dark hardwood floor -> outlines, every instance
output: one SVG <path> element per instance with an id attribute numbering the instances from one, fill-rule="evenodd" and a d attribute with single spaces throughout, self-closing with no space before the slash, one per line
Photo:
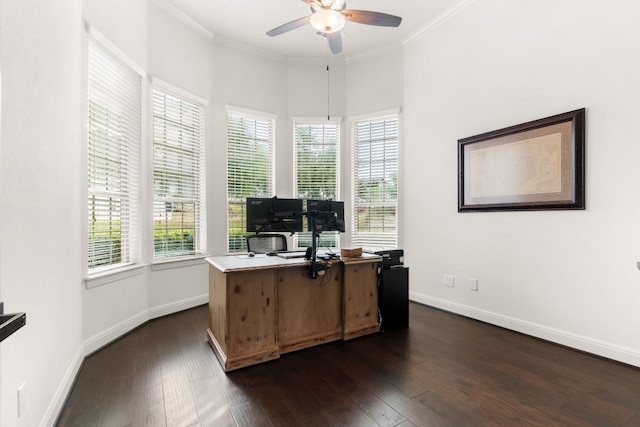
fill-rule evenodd
<path id="1" fill-rule="evenodd" d="M 203 306 L 152 321 L 87 358 L 58 421 L 60 426 L 393 426 L 640 426 L 640 369 L 605 360 L 455 315 L 412 303 L 410 309 L 410 328 L 390 331 L 347 342 L 337 342 L 285 355 L 278 360 L 224 374 L 206 339 L 208 308 Z"/>

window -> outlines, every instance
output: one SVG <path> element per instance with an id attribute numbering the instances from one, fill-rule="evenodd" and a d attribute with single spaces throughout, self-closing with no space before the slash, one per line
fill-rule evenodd
<path id="1" fill-rule="evenodd" d="M 398 115 L 396 113 L 376 118 L 354 121 L 352 134 L 353 140 L 352 150 L 353 168 L 352 190 L 354 207 L 353 211 L 352 246 L 373 250 L 396 248 L 398 243 L 397 221 L 398 199 Z"/>
<path id="2" fill-rule="evenodd" d="M 227 107 L 227 159 L 228 237 L 228 252 L 237 252 L 246 250 L 246 218 L 245 205 L 247 197 L 270 197 L 275 194 L 274 179 L 275 116 L 232 107 Z"/>
<path id="3" fill-rule="evenodd" d="M 90 272 L 96 273 L 103 269 L 122 266 L 139 260 L 139 227 L 138 222 L 141 122 L 141 96 L 142 78 L 140 73 L 100 45 L 94 39 L 90 39 L 88 57 L 88 220 L 88 267 Z"/>
<path id="4" fill-rule="evenodd" d="M 203 104 L 191 101 L 158 88 L 154 88 L 153 93 L 153 207 L 154 229 L 154 258 L 158 260 L 195 255 L 204 254 L 206 244 L 205 197 L 204 132 L 205 124 Z"/>
<path id="5" fill-rule="evenodd" d="M 305 199 L 339 199 L 339 156 L 340 126 L 339 122 L 315 122 L 308 120 L 299 119 L 293 123 L 294 139 L 294 174 L 295 178 L 294 185 L 294 191 L 295 197 Z M 339 248 L 339 232 L 325 232 L 320 235 L 318 247 Z M 298 233 L 295 240 L 298 247 L 306 247 L 311 246 L 311 232 Z"/>

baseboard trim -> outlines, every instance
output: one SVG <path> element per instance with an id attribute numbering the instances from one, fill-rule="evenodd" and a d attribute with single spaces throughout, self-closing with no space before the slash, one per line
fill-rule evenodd
<path id="1" fill-rule="evenodd" d="M 77 350 L 54 395 L 44 415 L 40 424 L 40 427 L 45 427 L 54 426 L 72 388 L 74 384 L 85 357 L 85 352 L 84 345 L 80 345 Z"/>
<path id="2" fill-rule="evenodd" d="M 85 356 L 88 356 L 117 339 L 143 324 L 149 320 L 149 310 L 145 310 L 95 335 L 86 340 L 85 341 Z"/>
<path id="3" fill-rule="evenodd" d="M 85 355 L 90 355 L 101 348 L 147 322 L 147 321 L 208 303 L 208 294 L 204 294 L 149 309 L 135 315 L 121 322 L 90 338 L 85 341 Z"/>
<path id="4" fill-rule="evenodd" d="M 636 367 L 640 367 L 640 351 L 580 335 L 511 317 L 478 308 L 449 301 L 410 291 L 409 299 L 413 301 L 501 327 L 565 346 Z"/>
<path id="5" fill-rule="evenodd" d="M 169 303 L 149 310 L 148 316 L 149 320 L 175 313 L 201 305 L 207 304 L 209 300 L 209 293 L 189 298 L 176 302 Z"/>

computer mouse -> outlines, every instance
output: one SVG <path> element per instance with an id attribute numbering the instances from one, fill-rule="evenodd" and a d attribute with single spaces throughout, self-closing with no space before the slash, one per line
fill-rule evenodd
<path id="1" fill-rule="evenodd" d="M 254 257 L 255 255 L 255 253 L 253 252 L 248 252 L 248 257 Z"/>

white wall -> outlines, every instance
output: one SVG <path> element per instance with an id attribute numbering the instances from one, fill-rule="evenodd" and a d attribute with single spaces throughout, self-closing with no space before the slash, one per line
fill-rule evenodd
<path id="1" fill-rule="evenodd" d="M 110 42 L 135 62 L 139 67 L 146 68 L 147 64 L 147 18 L 148 2 L 144 0 L 111 0 L 107 1 L 93 0 L 83 0 L 82 18 L 87 22 L 97 27 L 100 32 L 108 38 Z"/>
<path id="2" fill-rule="evenodd" d="M 127 1 L 116 7 L 101 1 L 87 0 L 83 16 L 87 21 L 150 76 L 151 83 L 165 84 L 194 96 L 208 103 L 212 92 L 212 66 L 211 41 L 191 27 L 177 20 L 155 4 L 145 0 Z M 150 266 L 154 251 L 149 237 L 153 232 L 152 222 L 145 220 L 151 211 L 152 193 L 143 190 L 143 208 L 141 213 L 143 228 L 142 260 L 145 267 L 139 274 L 89 289 L 84 290 L 84 337 L 87 352 L 92 352 L 147 320 L 208 302 L 208 269 L 204 261 L 195 264 Z M 151 189 L 152 181 L 149 167 L 152 151 L 148 144 L 143 144 L 143 186 Z M 207 151 L 207 167 L 210 167 L 212 135 L 209 131 L 206 135 Z M 150 122 L 143 132 L 143 142 L 151 139 Z M 211 111 L 210 105 L 206 110 L 209 130 Z"/>
<path id="3" fill-rule="evenodd" d="M 134 327 L 148 320 L 148 292 L 149 272 L 145 269 L 137 275 L 88 289 L 83 284 L 83 337 L 89 354 Z M 83 18 L 93 29 L 97 31 L 141 70 L 147 70 L 148 55 L 147 51 L 148 15 L 147 0 L 119 0 L 107 2 L 99 0 L 83 0 Z M 148 262 L 149 253 L 146 246 L 143 246 L 142 258 L 144 262 Z M 142 219 L 150 212 L 144 203 L 140 213 Z M 149 129 L 143 128 L 142 137 L 147 137 Z M 142 240 L 148 235 L 144 228 Z M 148 170 L 143 168 L 143 180 Z M 87 270 L 83 265 L 83 278 Z M 83 145 L 83 152 L 86 159 L 86 149 Z M 145 102 L 142 109 L 148 107 Z"/>
<path id="4" fill-rule="evenodd" d="M 213 74 L 212 111 L 213 121 L 210 131 L 213 135 L 213 140 L 208 140 L 208 149 L 212 167 L 208 169 L 208 181 L 207 195 L 209 202 L 208 228 L 210 253 L 214 255 L 224 255 L 227 250 L 227 206 L 226 179 L 227 181 L 226 109 L 228 105 L 276 115 L 278 119 L 276 131 L 276 155 L 280 159 L 288 148 L 285 146 L 286 140 L 283 136 L 287 134 L 287 73 L 286 64 L 280 59 L 261 53 L 255 54 L 249 51 L 228 46 L 214 41 L 213 50 Z M 276 189 L 282 189 L 288 184 L 282 180 L 282 174 L 277 170 Z"/>
<path id="5" fill-rule="evenodd" d="M 205 135 L 206 153 L 207 187 L 213 185 L 208 173 L 212 168 L 212 156 L 216 154 L 211 148 L 213 141 L 211 107 L 213 62 L 211 40 L 171 16 L 165 11 L 150 3 L 148 14 L 148 71 L 154 79 L 159 79 L 208 103 L 205 110 L 206 120 L 206 131 Z M 204 263 L 183 266 L 179 268 L 161 269 L 153 268 L 149 271 L 148 284 L 148 305 L 151 318 L 208 302 L 208 264 Z M 151 240 L 147 238 L 149 258 L 153 250 Z M 152 201 L 149 193 L 148 205 L 151 206 Z M 207 205 L 211 206 L 212 199 L 208 199 Z M 150 149 L 147 156 L 153 156 Z M 153 232 L 150 224 L 149 235 Z M 208 244 L 209 249 L 211 245 L 210 238 Z"/>
<path id="6" fill-rule="evenodd" d="M 80 0 L 45 2 L 32 0 L 3 0 L 0 17 L 2 84 L 2 116 L 0 168 L 0 254 L 2 293 L 6 312 L 27 312 L 27 325 L 1 343 L 0 349 L 1 372 L 0 395 L 1 407 L 0 426 L 37 426 L 46 415 L 58 413 L 53 396 L 64 393 L 60 389 L 72 373 L 82 341 L 81 280 L 81 214 L 79 178 L 82 167 L 80 159 L 81 145 L 81 97 Z M 26 412 L 17 418 L 17 388 L 26 382 Z"/>
<path id="7" fill-rule="evenodd" d="M 154 78 L 158 78 L 208 101 L 211 96 L 213 63 L 212 48 L 211 40 L 196 31 L 192 28 L 177 20 L 164 10 L 151 2 L 148 9 L 147 34 L 147 47 L 148 71 Z"/>
<path id="8" fill-rule="evenodd" d="M 2 177 L 1 169 L 2 159 L 2 143 L 1 145 L 2 137 L 2 128 L 1 124 L 2 120 L 2 73 L 2 32 L 0 26 L 0 198 L 2 195 L 1 189 Z M 2 410 L 3 404 L 1 384 L 0 385 L 0 420 L 2 420 Z M 4 300 L 3 299 L 2 286 L 2 275 L 0 274 L 0 301 Z M 2 246 L 0 243 L 0 272 L 2 271 Z M 2 212 L 0 209 L 0 241 L 2 237 L 2 230 L 1 226 L 2 222 Z M 0 352 L 0 377 L 2 372 L 2 355 Z M 0 23 L 2 19 L 2 6 L 0 2 Z M 4 313 L 4 307 L 3 309 L 3 315 Z"/>
<path id="9" fill-rule="evenodd" d="M 344 157 L 344 151 L 348 143 L 345 131 L 346 119 L 345 115 L 346 111 L 345 64 L 339 61 L 315 59 L 308 59 L 289 63 L 287 67 L 287 98 L 288 116 L 283 118 L 283 123 L 286 127 L 286 131 L 281 138 L 280 151 L 278 158 L 278 172 L 281 176 L 279 181 L 278 194 L 284 197 L 293 197 L 294 163 L 292 118 L 300 119 L 307 118 L 320 121 L 341 119 L 341 149 L 340 160 L 342 172 L 348 159 Z M 344 196 L 346 189 L 343 187 L 339 189 L 341 200 Z"/>
<path id="10" fill-rule="evenodd" d="M 347 62 L 346 71 L 347 115 L 351 116 L 372 113 L 402 107 L 404 103 L 403 51 L 398 49 L 373 56 Z"/>
<path id="11" fill-rule="evenodd" d="M 552 1 L 496 0 L 474 2 L 452 18 L 405 46 L 405 168 L 406 186 L 405 225 L 412 235 L 406 235 L 406 262 L 411 268 L 411 297 L 415 300 L 640 366 L 640 310 L 636 309 L 640 294 L 640 273 L 636 267 L 638 254 L 640 201 L 636 196 L 639 177 L 640 143 L 635 125 L 640 109 L 637 99 L 640 95 L 640 29 L 637 25 L 640 4 L 631 0 L 608 3 L 579 0 Z M 586 107 L 586 211 L 487 213 L 457 213 L 457 139 L 577 109 Z M 455 275 L 455 288 L 442 286 L 443 274 Z M 479 292 L 469 291 L 469 278 L 479 279 Z"/>
<path id="12" fill-rule="evenodd" d="M 400 109 L 399 121 L 400 125 L 400 130 L 398 175 L 400 191 L 398 196 L 399 210 L 401 214 L 404 210 L 404 193 L 403 189 L 404 169 L 403 163 L 404 141 L 402 135 L 402 128 L 404 96 L 403 51 L 398 49 L 354 60 L 347 62 L 345 69 L 346 117 L 343 134 L 344 140 L 342 153 L 343 157 L 342 177 L 341 181 L 343 198 L 346 206 L 352 206 L 351 189 L 352 184 L 351 171 L 352 156 L 351 149 L 351 129 L 353 122 L 352 117 L 375 114 L 393 109 Z M 352 225 L 349 220 L 347 227 L 347 233 L 342 236 L 342 244 L 346 247 L 351 247 L 351 235 Z M 399 221 L 398 239 L 399 247 L 403 247 L 403 223 Z M 345 212 L 345 216 L 353 214 Z"/>
<path id="13" fill-rule="evenodd" d="M 146 0 L 112 2 L 69 0 L 53 3 L 4 0 L 0 14 L 0 64 L 2 71 L 2 116 L 0 166 L 0 251 L 2 294 L 6 312 L 27 311 L 27 325 L 2 343 L 0 350 L 0 425 L 15 426 L 52 425 L 85 355 L 150 318 L 207 302 L 207 272 L 205 264 L 169 269 L 143 268 L 140 274 L 90 289 L 85 288 L 84 215 L 86 156 L 83 113 L 86 88 L 83 77 L 86 59 L 83 19 L 89 23 L 142 68 L 170 83 L 208 99 L 211 91 L 211 44 L 148 5 Z M 19 419 L 17 415 L 17 389 L 24 381 L 26 385 L 27 410 Z M 174 37 L 166 51 L 160 48 L 164 26 Z M 168 54 L 181 59 L 182 68 L 168 60 Z M 143 259 L 149 260 L 150 246 L 143 248 Z M 180 42 L 190 47 L 178 53 Z"/>

